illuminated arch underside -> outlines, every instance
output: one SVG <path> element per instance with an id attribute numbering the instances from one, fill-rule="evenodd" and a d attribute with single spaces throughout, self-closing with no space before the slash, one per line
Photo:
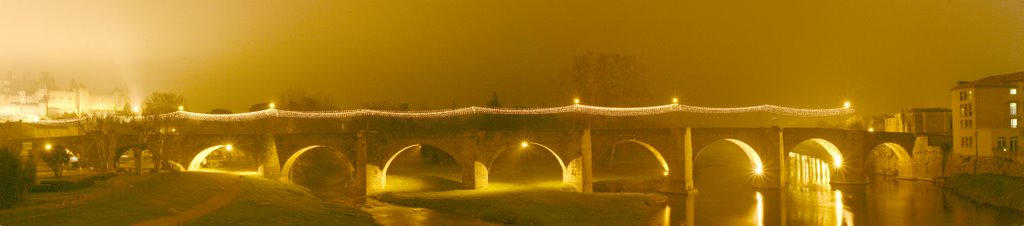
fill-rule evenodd
<path id="1" fill-rule="evenodd" d="M 752 166 L 752 171 L 756 174 L 760 174 L 764 172 L 764 167 L 761 159 L 755 150 L 751 146 L 740 140 L 728 138 L 730 139 L 723 139 L 739 147 L 744 153 L 747 157 L 750 162 L 751 168 Z M 695 161 L 703 152 L 703 148 L 697 155 L 694 159 Z"/>
<path id="2" fill-rule="evenodd" d="M 314 145 L 303 148 L 291 155 L 284 165 L 282 169 L 282 180 L 291 181 L 291 171 L 294 164 L 299 157 L 306 152 L 313 149 L 317 148 L 326 147 L 321 145 Z"/>
<path id="3" fill-rule="evenodd" d="M 192 160 L 188 166 L 188 171 L 195 171 L 199 170 L 200 167 L 202 162 L 208 155 L 212 153 L 212 152 L 224 147 L 226 145 L 217 145 L 205 149 L 197 154 Z"/>
<path id="4" fill-rule="evenodd" d="M 382 170 L 381 183 L 381 188 L 385 188 L 386 186 L 387 176 L 387 172 L 393 160 L 399 156 L 400 154 L 409 149 L 416 148 L 422 148 L 422 145 L 418 144 L 414 144 L 416 145 L 411 145 L 401 149 L 389 158 L 387 162 L 385 164 Z"/>
<path id="5" fill-rule="evenodd" d="M 826 150 L 832 159 L 833 167 L 837 168 L 843 166 L 843 156 L 840 151 L 835 145 L 828 141 L 823 139 L 818 138 L 814 138 L 809 140 L 819 145 Z"/>
<path id="6" fill-rule="evenodd" d="M 618 145 L 619 144 L 629 142 L 637 144 L 642 146 L 646 148 L 659 162 L 665 172 L 669 172 L 669 168 L 667 162 L 657 149 L 650 145 L 645 142 L 640 141 L 633 139 L 629 139 L 631 140 L 624 140 L 613 144 L 613 147 Z"/>

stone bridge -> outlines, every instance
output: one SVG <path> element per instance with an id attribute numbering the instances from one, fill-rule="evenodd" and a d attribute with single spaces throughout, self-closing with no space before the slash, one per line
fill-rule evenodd
<path id="1" fill-rule="evenodd" d="M 383 131 L 365 131 L 338 133 L 228 134 L 176 134 L 164 140 L 166 150 L 173 150 L 166 159 L 180 163 L 187 169 L 197 169 L 199 163 L 210 153 L 228 145 L 244 151 L 258 162 L 261 176 L 290 182 L 292 166 L 297 158 L 315 148 L 324 148 L 344 154 L 355 168 L 355 183 L 353 191 L 362 194 L 370 194 L 382 191 L 387 179 L 387 172 L 395 158 L 405 151 L 427 145 L 435 147 L 447 153 L 461 166 L 463 187 L 467 189 L 484 189 L 488 187 L 488 176 L 495 159 L 504 152 L 527 148 L 539 148 L 547 151 L 561 163 L 564 184 L 578 191 L 591 193 L 593 181 L 592 176 L 594 156 L 607 156 L 618 144 L 633 143 L 646 147 L 658 162 L 650 162 L 664 169 L 662 192 L 688 194 L 696 191 L 693 184 L 693 167 L 707 147 L 717 142 L 724 142 L 740 147 L 750 162 L 750 171 L 758 179 L 753 182 L 756 187 L 775 188 L 786 186 L 787 159 L 798 145 L 806 144 L 819 145 L 825 152 L 815 154 L 828 160 L 832 166 L 831 183 L 859 184 L 868 182 L 868 154 L 876 148 L 885 147 L 899 158 L 899 177 L 913 177 L 912 156 L 907 150 L 923 142 L 927 145 L 928 137 L 909 134 L 813 128 L 776 128 L 684 128 L 662 129 L 593 129 L 491 131 L 471 130 L 467 131 L 426 133 Z M 19 147 L 31 146 L 33 152 L 42 152 L 45 144 L 63 145 L 72 150 L 90 148 L 91 139 L 87 136 L 18 139 Z M 117 138 L 120 152 L 139 146 L 138 136 L 122 135 Z M 83 156 L 83 162 L 91 157 Z"/>

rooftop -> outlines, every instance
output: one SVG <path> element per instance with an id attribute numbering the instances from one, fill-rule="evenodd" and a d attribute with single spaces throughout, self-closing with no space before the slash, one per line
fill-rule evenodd
<path id="1" fill-rule="evenodd" d="M 1016 72 L 1010 74 L 998 75 L 986 77 L 978 80 L 972 81 L 963 81 L 957 83 L 959 84 L 951 89 L 952 90 L 979 87 L 1011 87 L 1016 85 L 1008 84 L 1014 82 L 1024 82 L 1024 72 Z"/>
<path id="2" fill-rule="evenodd" d="M 953 111 L 949 108 L 913 108 L 906 112 L 951 112 Z"/>

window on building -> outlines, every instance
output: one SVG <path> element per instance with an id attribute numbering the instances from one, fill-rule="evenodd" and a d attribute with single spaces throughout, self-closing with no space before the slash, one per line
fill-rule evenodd
<path id="1" fill-rule="evenodd" d="M 1007 151 L 1007 141 L 1006 137 L 998 137 L 997 142 L 996 149 L 999 150 L 1003 151 Z"/>
<path id="2" fill-rule="evenodd" d="M 1009 147 L 1010 151 L 1015 152 L 1019 150 L 1018 143 L 1018 137 L 1011 137 L 1010 140 Z"/>
<path id="3" fill-rule="evenodd" d="M 1009 92 L 1010 92 L 1010 95 L 1017 95 L 1018 91 L 1018 89 L 1016 88 L 1011 88 Z"/>
<path id="4" fill-rule="evenodd" d="M 1018 119 L 1014 118 L 1015 119 L 1010 119 L 1010 128 L 1018 128 Z"/>
<path id="5" fill-rule="evenodd" d="M 973 99 L 973 90 L 968 90 L 967 93 L 967 99 L 969 100 Z"/>
<path id="6" fill-rule="evenodd" d="M 1011 102 L 1009 103 L 1010 111 L 1010 115 L 1017 115 L 1017 109 L 1018 103 L 1016 102 Z"/>

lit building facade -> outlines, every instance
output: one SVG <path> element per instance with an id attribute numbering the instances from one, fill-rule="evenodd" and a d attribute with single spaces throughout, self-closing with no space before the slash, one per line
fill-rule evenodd
<path id="1" fill-rule="evenodd" d="M 952 110 L 947 108 L 917 108 L 886 116 L 883 129 L 887 132 L 914 133 L 917 134 L 943 135 L 948 135 L 952 134 Z"/>
<path id="2" fill-rule="evenodd" d="M 962 155 L 983 157 L 1002 156 L 1017 156 L 1021 149 L 1022 132 L 1020 123 L 1021 117 L 1021 105 L 1024 100 L 1024 71 L 1012 74 L 992 76 L 969 82 L 958 82 L 957 86 L 951 89 L 951 105 L 953 109 L 953 128 L 952 136 L 954 153 Z"/>
<path id="3" fill-rule="evenodd" d="M 38 79 L 15 78 L 13 74 L 9 74 L 6 78 L 0 78 L 0 121 L 33 121 L 37 120 L 98 114 L 112 114 L 122 111 L 125 105 L 129 103 L 125 92 L 117 90 L 107 94 L 95 94 L 85 87 L 73 81 L 68 89 L 62 89 L 55 85 L 53 78 L 45 74 Z"/>

